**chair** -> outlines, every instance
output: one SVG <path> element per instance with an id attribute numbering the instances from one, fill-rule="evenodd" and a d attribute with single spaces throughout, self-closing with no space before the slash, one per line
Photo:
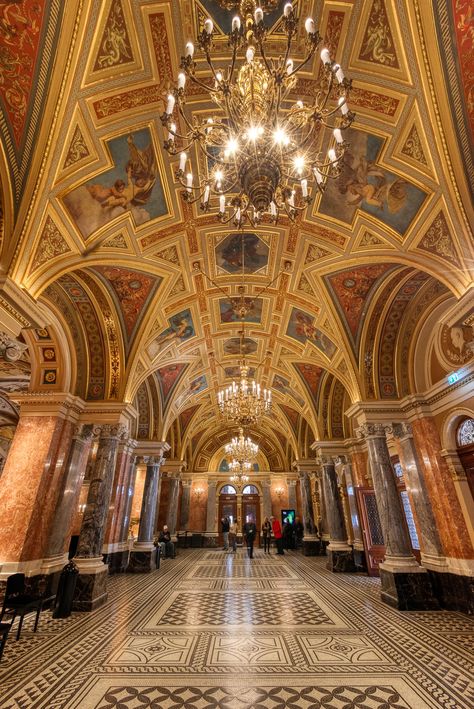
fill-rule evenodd
<path id="1" fill-rule="evenodd" d="M 0 661 L 1 661 L 8 634 L 12 626 L 12 624 L 6 623 L 0 623 Z"/>
<path id="2" fill-rule="evenodd" d="M 22 572 L 8 576 L 3 605 L 0 616 L 0 624 L 3 619 L 4 615 L 12 615 L 12 625 L 17 615 L 21 618 L 20 619 L 16 637 L 17 641 L 20 637 L 24 616 L 29 613 L 36 612 L 36 616 L 34 628 L 35 633 L 37 629 L 39 620 L 39 615 L 42 609 L 45 599 L 40 597 L 36 597 L 26 593 L 25 580 L 25 576 Z"/>

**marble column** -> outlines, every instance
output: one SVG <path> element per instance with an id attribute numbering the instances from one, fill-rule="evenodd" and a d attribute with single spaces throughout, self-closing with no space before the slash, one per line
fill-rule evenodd
<path id="1" fill-rule="evenodd" d="M 157 506 L 157 502 L 159 479 L 159 471 L 164 459 L 158 456 L 145 456 L 146 470 L 145 481 L 142 501 L 138 534 L 138 539 L 134 543 L 129 558 L 129 562 L 127 570 L 134 573 L 148 573 L 155 569 L 154 556 L 155 549 L 153 542 Z"/>
<path id="2" fill-rule="evenodd" d="M 132 505 L 137 471 L 137 456 L 132 454 L 130 458 L 128 470 L 126 478 L 124 482 L 124 490 L 123 495 L 124 499 L 123 514 L 121 517 L 120 527 L 118 537 L 121 543 L 128 543 Z"/>
<path id="3" fill-rule="evenodd" d="M 66 393 L 44 393 L 38 394 L 19 394 L 14 397 L 20 404 L 20 417 L 0 479 L 0 581 L 14 573 L 21 572 L 33 577 L 39 577 L 42 573 L 43 559 L 47 556 L 59 493 L 77 420 L 82 402 Z"/>
<path id="4" fill-rule="evenodd" d="M 428 561 L 431 566 L 439 566 L 444 567 L 446 561 L 429 497 L 429 495 L 414 442 L 411 424 L 399 423 L 392 426 L 393 435 L 399 446 L 400 460 L 406 481 L 406 485 L 414 510 L 419 527 L 418 531 L 420 536 L 422 549 L 422 562 Z"/>
<path id="5" fill-rule="evenodd" d="M 167 522 L 171 535 L 175 536 L 177 529 L 178 510 L 180 486 L 180 475 L 175 473 L 171 475 L 168 473 L 169 481 L 169 493 L 168 516 L 168 522 Z"/>
<path id="6" fill-rule="evenodd" d="M 347 499 L 353 535 L 353 552 L 354 562 L 357 570 L 362 571 L 367 571 L 367 566 L 363 539 L 358 510 L 351 463 L 347 462 L 345 456 L 341 456 L 339 460 L 342 466 L 341 476 L 345 481 L 347 493 Z"/>
<path id="7" fill-rule="evenodd" d="M 218 543 L 217 520 L 216 507 L 217 501 L 216 488 L 217 482 L 209 480 L 208 485 L 207 512 L 206 523 L 206 531 L 204 537 L 204 547 L 217 547 Z"/>
<path id="8" fill-rule="evenodd" d="M 342 502 L 339 493 L 337 476 L 334 463 L 330 457 L 322 456 L 318 461 L 321 467 L 322 475 L 322 483 L 324 494 L 327 522 L 330 540 L 327 549 L 328 559 L 327 568 L 334 572 L 351 572 L 355 571 L 352 548 L 347 542 L 347 533 L 345 528 Z"/>
<path id="9" fill-rule="evenodd" d="M 48 574 L 60 571 L 67 562 L 71 528 L 78 504 L 81 488 L 93 435 L 93 424 L 78 424 L 75 429 L 65 468 L 65 472 L 62 479 L 48 543 L 43 564 L 43 572 Z"/>
<path id="10" fill-rule="evenodd" d="M 105 539 L 103 548 L 104 562 L 109 566 L 109 573 L 124 572 L 127 568 L 129 557 L 128 541 L 121 538 L 121 532 L 122 520 L 127 502 L 126 489 L 130 467 L 130 459 L 137 444 L 133 439 L 123 440 L 119 445 L 108 518 Z"/>
<path id="11" fill-rule="evenodd" d="M 262 482 L 263 512 L 263 518 L 267 517 L 270 519 L 272 515 L 271 485 L 271 480 L 266 480 Z"/>
<path id="12" fill-rule="evenodd" d="M 381 593 L 382 600 L 400 610 L 411 610 L 434 609 L 439 606 L 434 596 L 430 579 L 425 569 L 419 566 L 411 550 L 411 545 L 395 475 L 391 462 L 385 434 L 392 429 L 384 424 L 365 423 L 357 431 L 357 436 L 366 440 L 379 516 L 386 549 L 385 558 L 379 567 L 382 588 Z"/>
<path id="13" fill-rule="evenodd" d="M 296 480 L 289 479 L 287 480 L 288 500 L 288 509 L 294 509 L 297 514 L 297 507 L 296 484 Z"/>
<path id="14" fill-rule="evenodd" d="M 188 529 L 190 514 L 191 491 L 192 481 L 190 480 L 182 481 L 182 495 L 181 499 L 180 520 L 179 525 L 180 531 L 187 531 Z"/>
<path id="15" fill-rule="evenodd" d="M 109 567 L 103 563 L 102 551 L 116 462 L 119 438 L 125 434 L 125 428 L 117 424 L 104 424 L 100 426 L 99 441 L 96 457 L 89 488 L 87 502 L 83 517 L 76 556 L 74 560 L 79 569 L 79 576 L 77 581 L 75 597 L 73 606 L 75 610 L 92 611 L 107 600 L 106 580 Z"/>
<path id="16" fill-rule="evenodd" d="M 303 549 L 304 556 L 317 556 L 320 550 L 320 544 L 317 532 L 317 525 L 315 525 L 312 500 L 310 472 L 302 472 L 299 476 L 302 504 L 302 515 L 304 528 Z"/>

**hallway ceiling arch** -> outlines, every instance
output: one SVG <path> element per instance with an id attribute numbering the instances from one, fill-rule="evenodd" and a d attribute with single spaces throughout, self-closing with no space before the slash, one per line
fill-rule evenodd
<path id="1" fill-rule="evenodd" d="M 238 374 L 240 324 L 228 301 L 242 288 L 251 308 L 244 324 L 246 357 L 262 383 L 274 390 L 274 418 L 261 425 L 283 461 L 290 456 L 279 436 L 291 442 L 296 457 L 310 438 L 343 438 L 350 433 L 343 411 L 355 400 L 369 398 L 394 399 L 414 391 L 413 358 L 419 318 L 463 295 L 473 284 L 472 203 L 464 198 L 468 182 L 459 148 L 453 149 L 446 114 L 437 110 L 450 99 L 440 82 L 431 92 L 431 79 L 439 66 L 426 63 L 437 43 L 436 24 L 442 21 L 418 1 L 371 0 L 365 3 L 298 0 L 298 14 L 315 16 L 331 52 L 354 81 L 350 102 L 358 116 L 348 135 L 350 146 L 342 175 L 311 203 L 303 219 L 245 229 L 243 236 L 183 201 L 173 175 L 176 166 L 165 155 L 160 117 L 186 41 L 194 37 L 205 12 L 212 14 L 218 33 L 216 41 L 223 63 L 229 58 L 225 38 L 218 36 L 229 17 L 217 2 L 192 0 L 173 1 L 85 0 L 74 18 L 48 14 L 45 1 L 37 0 L 42 16 L 38 34 L 53 33 L 54 43 L 36 43 L 32 73 L 43 65 L 51 78 L 49 94 L 42 97 L 43 121 L 34 123 L 27 107 L 21 129 L 6 121 L 2 128 L 1 176 L 10 172 L 9 189 L 3 192 L 3 265 L 6 272 L 34 297 L 51 304 L 74 345 L 76 361 L 85 363 L 75 390 L 86 398 L 133 401 L 139 413 L 138 437 L 159 439 L 171 431 L 182 449 L 205 445 L 197 439 L 201 425 L 218 430 L 216 391 Z M 119 180 L 127 186 L 127 168 L 138 159 L 149 177 L 149 186 L 125 207 L 113 189 Z M 34 134 L 34 145 L 46 147 L 21 158 L 31 165 L 22 185 L 21 160 L 9 160 L 8 144 L 16 137 L 17 148 Z M 316 57 L 297 86 L 298 99 L 311 95 L 317 89 L 320 65 Z M 0 18 L 23 31 L 19 11 L 30 3 L 5 3 Z M 188 103 L 189 112 L 204 112 L 210 105 L 208 97 L 195 92 Z M 270 33 L 271 54 L 282 51 L 277 23 Z M 0 92 L 0 109 L 5 119 L 10 115 L 4 86 Z M 191 156 L 196 173 L 205 168 L 195 155 Z M 13 35 L 7 51 L 15 53 Z M 240 257 L 243 238 L 245 268 Z"/>

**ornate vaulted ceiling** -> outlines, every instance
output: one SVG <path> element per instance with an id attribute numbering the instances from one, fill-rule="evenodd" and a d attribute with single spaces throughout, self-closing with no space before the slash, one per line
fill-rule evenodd
<path id="1" fill-rule="evenodd" d="M 262 464 L 284 471 L 295 457 L 306 457 L 315 438 L 345 438 L 352 434 L 344 412 L 357 399 L 395 400 L 433 383 L 469 357 L 462 341 L 456 346 L 441 319 L 473 285 L 472 189 L 472 68 L 465 60 L 469 53 L 468 4 L 460 0 L 442 0 L 434 10 L 421 0 L 299 1 L 298 13 L 316 17 L 328 47 L 353 80 L 351 103 L 358 116 L 348 138 L 351 146 L 342 175 L 314 200 L 302 221 L 263 225 L 244 234 L 244 264 L 241 236 L 182 201 L 173 176 L 175 167 L 164 152 L 160 116 L 186 40 L 194 38 L 205 16 L 212 14 L 217 32 L 217 52 L 225 64 L 229 16 L 215 1 L 70 0 L 66 3 L 25 0 L 0 6 L 2 80 L 0 84 L 2 271 L 39 302 L 50 328 L 27 336 L 30 349 L 49 349 L 54 356 L 32 373 L 37 388 L 62 389 L 69 384 L 84 399 L 130 401 L 138 411 L 137 437 L 170 441 L 174 458 L 186 457 L 192 469 L 205 470 L 215 462 L 231 431 L 217 417 L 216 390 L 236 374 L 240 328 L 228 301 L 244 282 L 245 296 L 254 301 L 245 324 L 245 353 L 260 379 L 274 390 L 274 414 L 251 434 L 262 443 Z M 298 97 L 310 96 L 318 86 L 319 62 L 317 58 L 297 85 Z M 132 202 L 126 197 L 131 164 L 143 171 Z M 281 51 L 277 12 L 269 39 L 272 53 Z M 194 93 L 188 110 L 206 111 L 208 97 Z M 207 169 L 194 154 L 195 171 Z M 61 368 L 67 350 L 71 361 Z M 416 357 L 424 359 L 421 373 Z"/>

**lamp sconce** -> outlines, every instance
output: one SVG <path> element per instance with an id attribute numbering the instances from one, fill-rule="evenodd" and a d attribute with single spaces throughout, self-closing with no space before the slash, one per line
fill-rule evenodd
<path id="1" fill-rule="evenodd" d="M 199 503 L 200 500 L 202 495 L 203 495 L 204 491 L 202 488 L 197 488 L 193 490 L 193 494 L 198 503 Z"/>
<path id="2" fill-rule="evenodd" d="M 279 487 L 275 489 L 275 492 L 278 497 L 279 501 L 281 501 L 281 499 L 285 491 L 283 487 Z"/>

